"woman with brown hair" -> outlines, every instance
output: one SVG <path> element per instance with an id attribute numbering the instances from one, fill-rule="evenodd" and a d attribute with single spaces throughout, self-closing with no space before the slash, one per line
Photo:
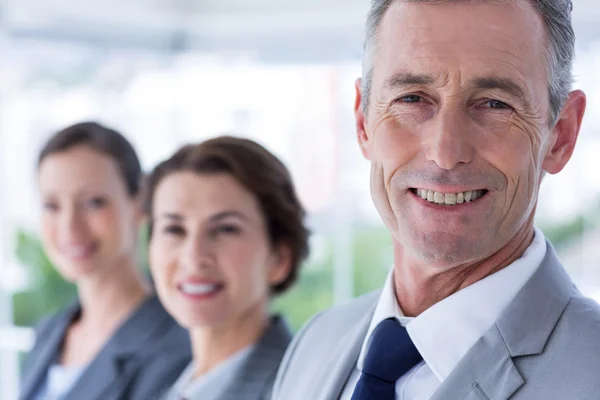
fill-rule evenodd
<path id="1" fill-rule="evenodd" d="M 88 122 L 70 126 L 53 135 L 45 144 L 38 157 L 38 184 L 41 200 L 41 235 L 45 250 L 60 274 L 77 287 L 77 301 L 44 321 L 38 326 L 35 346 L 29 354 L 25 367 L 20 400 L 147 400 L 171 386 L 191 358 L 190 344 L 186 333 L 164 309 L 137 265 L 136 248 L 143 215 L 141 193 L 142 169 L 132 145 L 119 133 L 96 123 Z"/>
<path id="2" fill-rule="evenodd" d="M 149 177 L 146 210 L 150 218 L 150 264 L 158 294 L 165 307 L 181 325 L 188 329 L 192 345 L 193 360 L 167 395 L 167 399 L 206 400 L 265 400 L 269 398 L 278 366 L 291 337 L 289 330 L 280 316 L 270 315 L 269 306 L 272 297 L 284 292 L 294 283 L 301 263 L 308 253 L 308 231 L 304 224 L 305 212 L 298 199 L 288 171 L 276 157 L 253 141 L 227 136 L 223 136 L 195 145 L 187 145 L 156 167 Z"/>

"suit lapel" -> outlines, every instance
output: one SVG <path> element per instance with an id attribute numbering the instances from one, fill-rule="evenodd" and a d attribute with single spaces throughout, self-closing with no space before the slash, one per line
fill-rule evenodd
<path id="1" fill-rule="evenodd" d="M 524 379 L 516 368 L 507 347 L 503 344 L 503 340 L 498 329 L 495 326 L 475 344 L 457 366 L 455 370 L 442 384 L 431 399 L 432 400 L 458 399 L 471 400 L 506 400 L 524 384 Z"/>
<path id="2" fill-rule="evenodd" d="M 249 400 L 257 400 L 262 399 L 261 394 L 265 394 L 265 386 L 271 382 L 274 378 L 279 365 L 292 336 L 291 332 L 283 319 L 278 316 L 274 316 L 271 320 L 271 324 L 269 328 L 265 333 L 238 372 L 234 381 L 227 388 L 221 397 L 222 399 L 241 398 Z"/>
<path id="3" fill-rule="evenodd" d="M 329 358 L 324 361 L 316 376 L 316 380 L 313 386 L 314 392 L 310 398 L 316 400 L 325 400 L 338 399 L 341 395 L 344 388 L 349 377 L 355 368 L 371 320 L 379 297 L 375 296 L 371 309 L 359 319 L 358 323 L 351 327 L 329 354 Z"/>
<path id="4" fill-rule="evenodd" d="M 132 375 L 136 372 L 138 364 L 143 361 L 139 354 L 152 347 L 150 341 L 152 336 L 168 317 L 166 311 L 161 307 L 158 298 L 154 296 L 144 302 L 115 333 L 91 363 L 64 400 L 105 400 L 121 398 Z"/>
<path id="5" fill-rule="evenodd" d="M 113 392 L 120 392 L 124 390 L 123 385 L 129 380 L 131 371 L 132 373 L 135 368 L 125 368 L 130 360 L 127 354 L 120 354 L 111 346 L 106 346 L 98 355 L 85 371 L 64 400 L 89 399 L 89 400 L 110 399 L 114 399 L 104 393 L 109 389 Z"/>
<path id="6" fill-rule="evenodd" d="M 547 243 L 547 253 L 539 268 L 502 313 L 499 319 L 469 351 L 433 396 L 432 400 L 452 399 L 479 400 L 508 400 L 526 382 L 513 363 L 513 358 L 541 354 L 571 296 L 573 285 L 568 275 L 560 263 L 550 243 Z"/>
<path id="7" fill-rule="evenodd" d="M 40 343 L 40 347 L 31 353 L 32 358 L 30 367 L 21 384 L 22 390 L 20 399 L 31 399 L 39 388 L 50 366 L 57 361 L 63 341 L 70 323 L 80 311 L 79 303 L 70 306 L 58 316 L 56 322 L 49 322 L 54 325 L 49 327 L 48 331 L 40 332 L 41 335 L 48 335 L 45 337 L 37 337 L 36 340 Z"/>

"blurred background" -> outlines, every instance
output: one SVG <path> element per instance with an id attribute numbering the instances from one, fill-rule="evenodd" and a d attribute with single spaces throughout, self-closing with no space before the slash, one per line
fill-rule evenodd
<path id="1" fill-rule="evenodd" d="M 391 264 L 391 241 L 372 205 L 368 190 L 369 166 L 359 153 L 353 126 L 354 79 L 359 76 L 363 26 L 369 0 L 105 0 L 101 2 L 74 0 L 0 0 L 0 289 L 0 400 L 16 399 L 21 358 L 33 344 L 33 327 L 42 315 L 57 310 L 73 298 L 74 288 L 61 280 L 42 251 L 37 235 L 38 203 L 35 185 L 35 158 L 40 147 L 52 132 L 81 120 L 97 120 L 122 132 L 136 147 L 147 171 L 185 142 L 202 140 L 220 133 L 232 133 L 258 140 L 288 164 L 310 216 L 312 254 L 296 287 L 275 305 L 286 314 L 295 329 L 319 310 L 380 287 Z M 588 111 L 574 159 L 562 174 L 546 178 L 541 193 L 537 222 L 557 248 L 569 272 L 582 291 L 600 301 L 600 89 L 600 4 L 595 0 L 575 0 L 574 22 L 577 35 L 576 86 L 588 93 Z M 140 249 L 141 268 L 145 267 L 144 245 Z"/>

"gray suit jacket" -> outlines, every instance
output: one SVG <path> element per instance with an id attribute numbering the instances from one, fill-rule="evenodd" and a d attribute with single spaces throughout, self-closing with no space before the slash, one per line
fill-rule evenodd
<path id="1" fill-rule="evenodd" d="M 220 400 L 270 400 L 273 386 L 278 368 L 292 337 L 289 329 L 284 319 L 279 316 L 273 316 L 271 319 L 271 325 L 265 332 L 239 369 L 237 369 L 233 377 L 232 384 L 228 386 L 218 399 Z M 204 400 L 201 394 L 200 396 L 185 400 Z"/>
<path id="2" fill-rule="evenodd" d="M 431 400 L 600 400 L 600 308 L 597 303 L 582 296 L 574 286 L 548 242 L 548 251 L 540 267 L 504 311 L 494 325 L 477 341 L 434 395 Z M 313 318 L 293 340 L 282 362 L 274 388 L 273 400 L 329 400 L 338 399 L 355 365 L 380 293 L 372 293 L 343 306 L 322 313 Z M 444 340 L 444 332 L 439 332 L 440 340 Z"/>
<path id="3" fill-rule="evenodd" d="M 143 303 L 133 315 L 118 329 L 88 366 L 64 400 L 147 400 L 172 384 L 191 359 L 191 353 L 188 333 L 176 323 L 163 308 L 157 297 L 153 296 Z M 45 378 L 48 367 L 57 361 L 66 331 L 72 320 L 81 312 L 80 307 L 77 303 L 40 324 L 35 345 L 27 359 L 22 380 L 20 400 L 33 400 Z"/>

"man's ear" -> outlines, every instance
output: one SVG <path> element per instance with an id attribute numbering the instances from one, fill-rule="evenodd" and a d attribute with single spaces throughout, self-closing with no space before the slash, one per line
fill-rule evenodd
<path id="1" fill-rule="evenodd" d="M 355 85 L 356 96 L 355 97 L 354 112 L 355 116 L 357 137 L 360 148 L 362 153 L 364 157 L 368 160 L 370 159 L 369 148 L 369 139 L 366 130 L 366 111 L 363 107 L 362 88 L 362 79 L 360 78 L 356 80 Z"/>
<path id="2" fill-rule="evenodd" d="M 553 141 L 542 163 L 542 168 L 550 174 L 556 174 L 562 170 L 570 159 L 573 153 L 577 140 L 586 106 L 586 96 L 582 91 L 578 90 L 570 93 L 557 122 L 551 133 L 553 136 Z"/>

